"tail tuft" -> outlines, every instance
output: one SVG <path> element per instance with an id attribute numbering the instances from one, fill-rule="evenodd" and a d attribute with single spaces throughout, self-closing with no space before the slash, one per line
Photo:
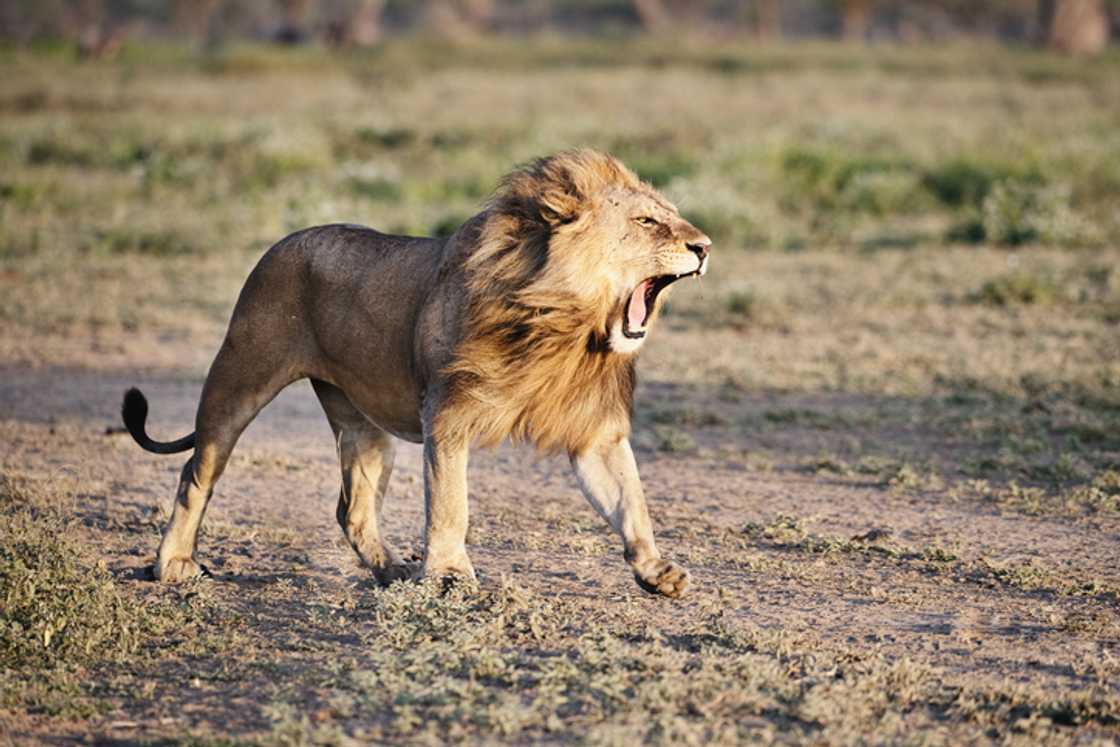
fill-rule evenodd
<path id="1" fill-rule="evenodd" d="M 139 389 L 134 387 L 126 390 L 121 409 L 122 419 L 129 433 L 138 444 L 147 451 L 163 454 L 169 454 L 185 451 L 194 447 L 195 441 L 195 433 L 190 434 L 173 442 L 158 442 L 153 440 L 147 435 L 145 426 L 148 413 L 148 404 L 146 399 Z"/>
<path id="2" fill-rule="evenodd" d="M 145 425 L 148 412 L 148 404 L 146 398 L 139 389 L 134 387 L 128 389 L 125 393 L 121 411 L 123 421 L 130 434 L 138 441 L 145 437 Z"/>

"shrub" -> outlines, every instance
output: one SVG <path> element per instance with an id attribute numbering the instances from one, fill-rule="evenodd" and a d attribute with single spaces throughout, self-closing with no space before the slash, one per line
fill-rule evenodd
<path id="1" fill-rule="evenodd" d="M 755 294 L 749 291 L 733 291 L 728 297 L 726 303 L 726 308 L 729 313 L 737 317 L 749 318 L 753 315 L 756 305 L 756 298 Z"/>
<path id="2" fill-rule="evenodd" d="M 190 254 L 194 252 L 196 248 L 190 239 L 176 231 L 170 230 L 148 230 L 130 227 L 116 227 L 98 230 L 91 239 L 83 245 L 84 250 L 112 254 L 139 254 L 153 256 L 172 256 Z"/>
<path id="3" fill-rule="evenodd" d="M 1047 206 L 1041 201 L 1039 192 L 1027 185 L 1010 181 L 1002 181 L 995 185 L 983 201 L 982 218 L 986 238 L 996 243 L 1015 246 L 1034 241 L 1040 237 L 1039 224 L 1040 214 Z"/>
<path id="4" fill-rule="evenodd" d="M 973 209 L 967 211 L 949 227 L 945 235 L 945 241 L 953 243 L 978 244 L 985 242 L 986 237 L 985 226 L 981 215 L 978 210 Z"/>
<path id="5" fill-rule="evenodd" d="M 373 146 L 386 149 L 394 149 L 406 146 L 416 141 L 416 134 L 413 130 L 406 128 L 392 128 L 382 129 L 367 127 L 361 127 L 354 131 L 355 138 L 362 143 Z"/>
<path id="6" fill-rule="evenodd" d="M 1004 167 L 991 164 L 986 164 L 965 158 L 955 158 L 939 164 L 927 170 L 922 177 L 923 186 L 942 203 L 951 207 L 980 206 L 998 180 L 1004 179 L 1010 176 L 1010 170 Z"/>
<path id="7" fill-rule="evenodd" d="M 656 440 L 657 449 L 664 452 L 676 453 L 696 451 L 697 443 L 691 434 L 685 431 L 669 425 L 659 425 L 654 427 L 654 433 Z"/>
<path id="8" fill-rule="evenodd" d="M 123 597 L 103 563 L 93 565 L 83 562 L 81 546 L 75 537 L 74 525 L 64 519 L 58 509 L 45 504 L 30 485 L 2 476 L 0 480 L 0 660 L 7 667 L 35 667 L 60 663 L 73 664 L 107 659 L 118 659 L 133 653 L 150 634 L 151 621 L 138 614 L 133 603 Z"/>
<path id="9" fill-rule="evenodd" d="M 783 150 L 780 159 L 780 169 L 787 188 L 787 201 L 796 205 L 808 197 L 818 208 L 856 212 L 869 212 L 878 214 L 911 208 L 920 189 L 910 161 L 902 156 L 852 153 L 829 149 L 795 146 Z"/>
<path id="10" fill-rule="evenodd" d="M 373 177 L 353 176 L 348 181 L 348 185 L 351 192 L 359 196 L 371 199 L 396 202 L 401 198 L 401 190 L 396 183 L 388 179 L 380 177 Z"/>
<path id="11" fill-rule="evenodd" d="M 432 223 L 428 231 L 429 235 L 439 237 L 452 235 L 470 216 L 457 213 L 452 213 L 444 215 Z"/>
<path id="12" fill-rule="evenodd" d="M 967 207 L 944 235 L 948 242 L 977 243 L 989 242 L 1006 246 L 1017 246 L 1034 243 L 1056 246 L 1076 246 L 1097 245 L 1103 240 L 1098 227 L 1074 211 L 1070 205 L 1070 190 L 1058 185 L 1045 186 L 1027 181 L 1009 179 L 994 183 L 979 207 Z"/>
<path id="13" fill-rule="evenodd" d="M 849 211 L 865 213 L 878 216 L 913 212 L 921 203 L 922 193 L 917 175 L 908 171 L 886 170 L 884 171 L 860 171 L 853 174 L 846 181 L 843 189 L 838 196 L 838 204 Z"/>
<path id="14" fill-rule="evenodd" d="M 56 139 L 41 138 L 33 141 L 28 145 L 26 152 L 26 163 L 33 166 L 53 164 L 80 166 L 89 166 L 96 160 L 90 151 Z"/>
<path id="15" fill-rule="evenodd" d="M 672 151 L 652 153 L 628 152 L 624 150 L 617 155 L 644 180 L 658 188 L 664 187 L 675 178 L 690 175 L 696 171 L 697 163 L 689 157 L 680 153 Z"/>
<path id="16" fill-rule="evenodd" d="M 757 248 L 768 245 L 769 238 L 761 227 L 745 211 L 708 207 L 683 211 L 682 216 L 693 225 L 703 231 L 719 246 L 731 246 Z"/>
<path id="17" fill-rule="evenodd" d="M 1047 276 L 1026 272 L 1017 272 L 995 279 L 986 281 L 974 295 L 974 300 L 981 303 L 998 306 L 1045 304 L 1054 302 L 1059 295 L 1059 290 L 1055 282 Z"/>

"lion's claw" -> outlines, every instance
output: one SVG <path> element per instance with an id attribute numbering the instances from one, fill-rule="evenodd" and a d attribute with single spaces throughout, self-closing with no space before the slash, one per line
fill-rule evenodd
<path id="1" fill-rule="evenodd" d="M 682 596 L 690 584 L 690 574 L 685 568 L 670 561 L 660 560 L 652 568 L 643 572 L 635 571 L 635 579 L 639 586 L 645 591 L 652 594 L 658 594 L 673 598 L 678 598 Z"/>

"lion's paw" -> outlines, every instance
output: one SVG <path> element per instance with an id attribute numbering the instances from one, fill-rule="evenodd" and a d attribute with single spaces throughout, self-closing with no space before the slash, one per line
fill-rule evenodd
<path id="1" fill-rule="evenodd" d="M 385 567 L 374 569 L 373 573 L 378 583 L 382 586 L 386 587 L 397 581 L 403 581 L 416 580 L 422 573 L 422 562 L 418 559 L 411 558 L 403 561 L 397 561 Z"/>
<path id="2" fill-rule="evenodd" d="M 162 583 L 179 583 L 200 577 L 206 577 L 210 575 L 206 568 L 189 558 L 173 558 L 165 562 L 157 564 L 154 576 Z"/>
<path id="3" fill-rule="evenodd" d="M 442 594 L 457 593 L 473 594 L 479 590 L 479 584 L 477 578 L 473 573 L 467 574 L 457 570 L 445 570 L 425 577 L 433 580 Z"/>
<path id="4" fill-rule="evenodd" d="M 682 596 L 690 584 L 690 574 L 685 568 L 673 562 L 664 560 L 657 560 L 650 568 L 635 572 L 635 579 L 640 587 L 648 593 L 663 595 L 672 598 L 678 598 Z"/>
<path id="5" fill-rule="evenodd" d="M 465 556 L 456 563 L 433 565 L 426 562 L 421 569 L 420 577 L 424 580 L 434 580 L 445 593 L 455 588 L 471 589 L 477 587 L 477 577 L 470 561 Z"/>

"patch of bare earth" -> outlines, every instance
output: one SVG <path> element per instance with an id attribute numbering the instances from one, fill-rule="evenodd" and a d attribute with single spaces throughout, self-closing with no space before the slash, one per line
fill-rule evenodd
<path id="1" fill-rule="evenodd" d="M 640 465 L 663 552 L 688 564 L 696 587 L 678 603 L 644 595 L 629 578 L 617 542 L 580 498 L 566 463 L 510 447 L 475 454 L 471 468 L 472 527 L 469 541 L 482 588 L 443 595 L 416 585 L 377 590 L 359 567 L 333 520 L 338 481 L 330 432 L 306 383 L 286 390 L 246 432 L 208 510 L 199 554 L 214 578 L 169 589 L 147 577 L 182 460 L 145 454 L 118 428 L 117 407 L 125 386 L 140 384 L 152 403 L 151 431 L 166 439 L 189 428 L 202 379 L 172 368 L 137 376 L 113 369 L 7 368 L 0 384 L 0 468 L 6 476 L 62 492 L 90 563 L 103 562 L 121 594 L 138 606 L 171 600 L 185 621 L 125 659 L 79 669 L 81 685 L 53 706 L 15 690 L 0 718 L 4 733 L 17 743 L 93 738 L 126 741 L 172 738 L 321 741 L 470 738 L 488 741 L 675 739 L 790 741 L 913 740 L 1108 740 L 1120 737 L 1120 519 L 1108 512 L 1024 512 L 977 491 L 954 489 L 922 472 L 909 477 L 896 465 L 821 462 L 821 429 L 788 422 L 792 411 L 834 417 L 883 406 L 858 395 L 736 395 L 650 380 L 640 390 L 637 432 Z M 423 516 L 418 451 L 401 447 L 386 509 L 387 535 L 402 549 L 417 550 Z M 957 447 L 922 428 L 885 419 L 860 423 L 869 440 L 926 442 L 929 461 L 957 459 Z M 665 403 L 687 412 L 667 432 L 656 407 Z"/>

